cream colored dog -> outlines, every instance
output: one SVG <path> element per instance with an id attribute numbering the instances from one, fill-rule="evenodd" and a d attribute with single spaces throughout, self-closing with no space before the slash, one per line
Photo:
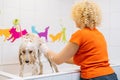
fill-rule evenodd
<path id="1" fill-rule="evenodd" d="M 23 37 L 23 40 L 19 48 L 19 56 L 20 70 L 19 76 L 23 77 L 24 65 L 26 64 L 30 65 L 28 64 L 32 64 L 32 75 L 39 75 L 43 73 L 43 66 L 41 61 L 41 57 L 42 51 L 41 53 L 42 49 L 41 51 L 40 47 L 43 43 L 43 42 L 37 35 L 30 33 L 31 34 L 27 34 L 27 35 Z M 52 62 L 48 56 L 45 56 L 50 64 L 51 68 L 52 68 L 53 72 L 58 72 L 57 66 Z"/>

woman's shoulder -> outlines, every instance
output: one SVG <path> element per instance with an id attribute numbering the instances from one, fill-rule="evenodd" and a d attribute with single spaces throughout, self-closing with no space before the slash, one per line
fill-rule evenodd
<path id="1" fill-rule="evenodd" d="M 85 28 L 82 29 L 78 29 L 73 33 L 79 33 L 77 34 L 82 33 L 83 33 L 89 30 Z"/>

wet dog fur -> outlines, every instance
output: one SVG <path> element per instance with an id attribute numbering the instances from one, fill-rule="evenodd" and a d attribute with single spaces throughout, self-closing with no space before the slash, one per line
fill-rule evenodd
<path id="1" fill-rule="evenodd" d="M 19 76 L 23 77 L 24 67 L 25 64 L 29 64 L 28 65 L 32 64 L 32 75 L 38 75 L 43 74 L 43 65 L 41 61 L 41 53 L 42 55 L 41 51 L 40 46 L 43 42 L 37 35 L 30 33 L 26 35 L 23 37 L 23 40 L 19 48 L 19 56 L 20 70 Z M 53 72 L 58 72 L 58 69 L 56 65 L 52 62 L 48 56 L 44 55 L 50 64 L 51 67 Z"/>

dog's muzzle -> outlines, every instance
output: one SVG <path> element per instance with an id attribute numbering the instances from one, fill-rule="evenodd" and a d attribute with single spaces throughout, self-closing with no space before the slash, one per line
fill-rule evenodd
<path id="1" fill-rule="evenodd" d="M 29 63 L 29 61 L 27 60 L 24 62 Z"/>

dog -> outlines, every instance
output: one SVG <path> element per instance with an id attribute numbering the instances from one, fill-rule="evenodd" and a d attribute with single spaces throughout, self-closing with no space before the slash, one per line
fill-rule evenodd
<path id="1" fill-rule="evenodd" d="M 48 34 L 49 26 L 45 28 L 46 29 L 42 32 L 38 32 L 35 28 L 35 26 L 32 26 L 31 29 L 33 33 L 37 34 L 40 38 L 43 37 L 44 37 L 47 43 L 48 40 Z"/>
<path id="2" fill-rule="evenodd" d="M 13 42 L 17 39 L 23 36 L 24 35 L 26 35 L 28 33 L 26 29 L 25 31 L 25 29 L 19 32 L 17 31 L 15 27 L 12 27 L 9 32 L 10 32 L 11 35 L 9 39 L 7 40 L 11 40 L 12 39 L 11 43 L 12 42 Z"/>
<path id="3" fill-rule="evenodd" d="M 32 67 L 32 75 L 39 75 L 43 74 L 43 65 L 41 61 L 41 54 L 43 54 L 41 51 L 40 47 L 43 43 L 43 42 L 37 35 L 28 33 L 28 34 L 24 36 L 21 45 L 20 43 L 19 52 L 19 56 L 20 70 L 19 76 L 23 77 L 24 65 L 26 64 L 30 65 L 31 63 Z M 55 63 L 52 62 L 48 56 L 44 55 L 50 64 L 51 67 L 53 72 L 58 72 L 58 69 Z"/>
<path id="4" fill-rule="evenodd" d="M 47 40 L 45 41 L 48 41 L 48 36 L 47 38 L 48 32 L 49 27 L 50 26 L 46 27 L 44 32 L 39 32 L 38 34 L 40 38 L 43 37 Z"/>
<path id="5" fill-rule="evenodd" d="M 6 39 L 9 38 L 10 34 L 11 35 L 9 31 L 11 30 L 9 29 L 0 29 L 0 36 L 4 36 L 4 38 L 5 36 L 4 41 L 8 40 Z"/>
<path id="6" fill-rule="evenodd" d="M 55 35 L 51 34 L 49 35 L 52 40 L 52 42 L 54 42 L 58 40 L 60 41 L 62 34 L 62 32 L 60 32 Z"/>

